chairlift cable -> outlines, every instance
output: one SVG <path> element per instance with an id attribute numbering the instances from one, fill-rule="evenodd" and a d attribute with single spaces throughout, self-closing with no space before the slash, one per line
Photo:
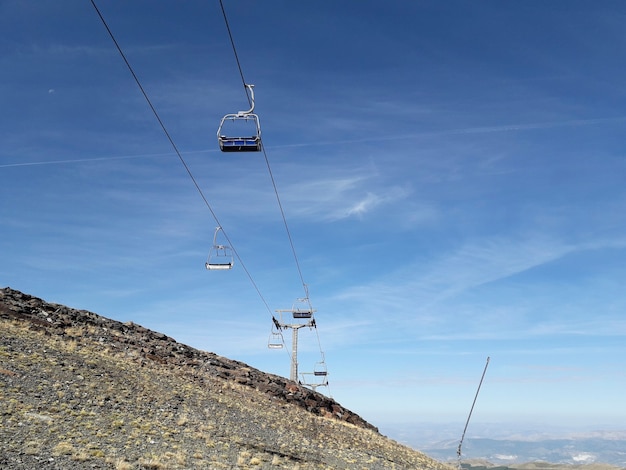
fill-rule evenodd
<path id="1" fill-rule="evenodd" d="M 100 11 L 96 5 L 94 0 L 90 0 L 93 6 L 122 58 L 144 97 L 146 101 L 174 150 L 187 172 L 196 188 L 200 194 L 205 204 L 208 208 L 218 225 L 221 226 L 216 215 L 205 196 L 178 148 L 172 138 L 148 96 L 140 81 L 126 57 L 124 53 L 105 20 Z"/>
<path id="2" fill-rule="evenodd" d="M 211 206 L 186 162 L 151 101 L 148 95 L 125 55 L 103 16 L 97 6 L 94 0 L 90 1 L 105 28 L 135 81 L 149 106 L 178 157 L 188 174 L 201 197 L 214 219 L 218 226 L 222 226 L 215 212 Z M 238 253 L 234 247 L 226 231 L 222 229 L 225 238 L 228 242 L 232 251 L 261 299 L 270 315 L 272 315 L 272 311 L 251 274 L 246 267 Z"/>
<path id="3" fill-rule="evenodd" d="M 246 83 L 241 65 L 236 48 L 233 37 L 228 20 L 224 6 L 222 0 L 219 0 L 220 5 L 223 16 L 228 34 L 234 55 L 240 76 L 245 90 L 246 90 L 246 94 L 249 104 L 252 105 L 251 99 L 247 91 Z"/>
<path id="4" fill-rule="evenodd" d="M 276 183 L 273 174 L 266 151 L 263 145 L 262 146 L 263 153 L 268 171 L 276 197 L 278 205 L 283 221 L 285 228 L 297 269 L 302 285 L 304 289 L 306 298 L 308 298 L 308 290 L 302 272 L 291 234 L 286 218 L 280 198 Z"/>

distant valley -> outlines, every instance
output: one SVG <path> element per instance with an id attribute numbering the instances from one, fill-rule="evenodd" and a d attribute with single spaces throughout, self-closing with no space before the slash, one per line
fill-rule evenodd
<path id="1" fill-rule="evenodd" d="M 540 461 L 558 464 L 580 465 L 585 464 L 607 464 L 626 469 L 626 431 L 616 430 L 580 432 L 576 433 L 539 433 L 531 431 L 516 431 L 502 432 L 498 436 L 493 427 L 485 425 L 474 427 L 474 437 L 466 436 L 462 448 L 462 462 L 478 461 L 500 466 L 517 466 L 522 463 Z M 382 431 L 392 434 L 393 438 L 422 451 L 443 462 L 456 461 L 459 439 L 450 439 L 455 434 L 452 426 L 417 426 L 396 427 L 392 433 L 389 428 Z"/>
<path id="2" fill-rule="evenodd" d="M 580 438 L 576 439 L 555 439 L 532 441 L 489 439 L 465 439 L 463 446 L 463 460 L 472 459 L 486 460 L 495 464 L 509 464 L 526 462 L 541 461 L 554 463 L 575 464 L 604 463 L 626 468 L 626 439 Z M 451 454 L 456 457 L 456 451 L 458 447 L 458 441 L 451 442 L 447 441 L 422 450 L 432 457 L 443 460 L 449 459 Z"/>

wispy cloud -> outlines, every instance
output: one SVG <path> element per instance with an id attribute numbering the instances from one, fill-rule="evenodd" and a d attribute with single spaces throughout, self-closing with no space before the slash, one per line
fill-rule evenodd
<path id="1" fill-rule="evenodd" d="M 364 295 L 369 298 L 369 293 L 382 292 L 391 298 L 398 297 L 393 295 L 408 291 L 422 308 L 427 308 L 435 303 L 481 285 L 502 279 L 557 259 L 574 249 L 572 246 L 541 236 L 514 237 L 516 238 L 496 237 L 484 238 L 467 243 L 437 260 L 426 263 L 413 264 L 409 267 L 393 273 L 386 283 L 350 289 L 341 294 L 339 298 L 355 300 Z"/>
<path id="2" fill-rule="evenodd" d="M 355 176 L 335 176 L 330 178 L 311 180 L 296 184 L 290 184 L 284 188 L 283 193 L 285 199 L 289 205 L 290 213 L 297 217 L 315 218 L 327 221 L 335 221 L 352 217 L 361 217 L 381 207 L 395 203 L 408 197 L 411 193 L 409 188 L 398 186 L 388 186 L 376 181 L 376 175 L 362 174 Z"/>

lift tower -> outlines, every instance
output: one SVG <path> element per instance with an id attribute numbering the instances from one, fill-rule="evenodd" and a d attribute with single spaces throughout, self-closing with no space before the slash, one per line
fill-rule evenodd
<path id="1" fill-rule="evenodd" d="M 311 308 L 307 297 L 302 299 L 297 299 L 297 303 L 290 309 L 282 309 L 276 310 L 280 319 L 272 318 L 275 325 L 279 330 L 288 328 L 292 330 L 292 350 L 291 359 L 290 380 L 298 382 L 298 362 L 297 358 L 298 344 L 298 331 L 300 328 L 307 327 L 311 328 L 316 327 L 315 320 L 313 317 L 315 310 Z M 293 321 L 288 322 L 283 320 L 283 313 L 291 314 Z"/>

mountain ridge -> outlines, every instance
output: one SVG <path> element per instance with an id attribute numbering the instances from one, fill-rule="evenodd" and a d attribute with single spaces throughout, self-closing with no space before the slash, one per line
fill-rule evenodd
<path id="1" fill-rule="evenodd" d="M 51 303 L 7 287 L 0 290 L 0 395 L 3 405 L 0 433 L 0 467 L 9 470 L 38 468 L 53 469 L 105 468 L 119 470 L 144 469 L 229 468 L 342 468 L 446 470 L 450 467 L 381 435 L 378 429 L 332 399 L 281 377 L 264 373 L 245 364 L 178 343 L 174 339 L 131 322 L 123 323 L 86 311 Z"/>
<path id="2" fill-rule="evenodd" d="M 104 317 L 86 310 L 77 310 L 59 304 L 46 302 L 39 298 L 8 288 L 3 289 L 3 301 L 0 305 L 0 316 L 30 321 L 34 328 L 41 328 L 62 335 L 71 335 L 71 329 L 79 323 L 92 327 L 92 331 L 82 331 L 80 336 L 84 339 L 89 337 L 100 343 L 109 345 L 113 348 L 136 352 L 130 359 L 140 362 L 147 360 L 163 364 L 196 368 L 206 367 L 216 376 L 245 385 L 258 387 L 273 397 L 296 403 L 314 413 L 335 418 L 363 427 L 378 431 L 378 429 L 356 414 L 344 408 L 332 399 L 277 375 L 262 372 L 244 363 L 185 345 L 166 335 L 146 328 L 131 321 L 124 323 Z M 11 305 L 19 306 L 19 311 L 10 309 Z"/>

